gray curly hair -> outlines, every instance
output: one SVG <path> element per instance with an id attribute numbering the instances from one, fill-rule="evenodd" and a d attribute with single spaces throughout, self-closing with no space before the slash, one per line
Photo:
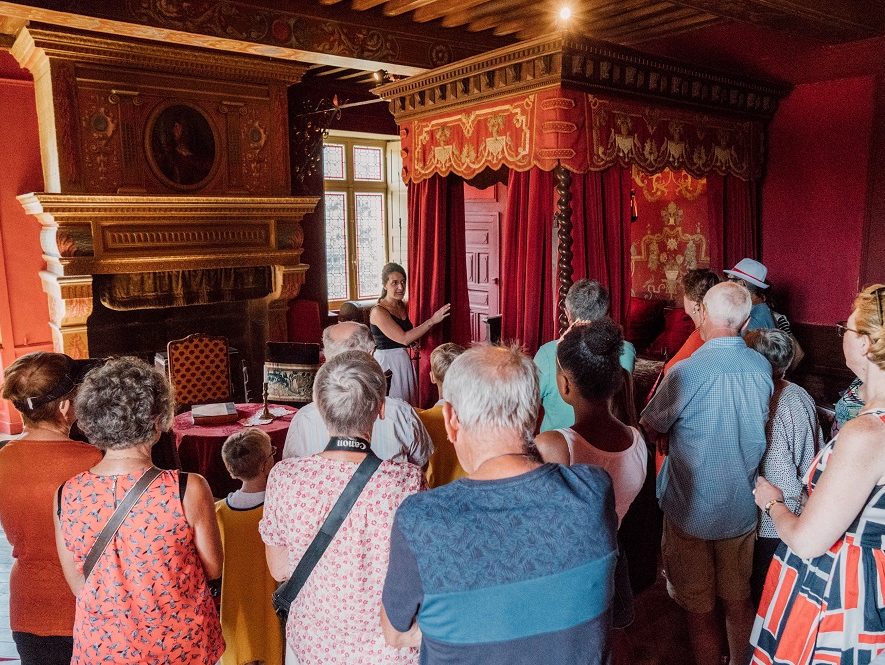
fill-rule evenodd
<path id="1" fill-rule="evenodd" d="M 76 397 L 75 408 L 78 418 L 78 424 L 93 446 L 103 450 L 131 448 L 154 440 L 157 431 L 167 431 L 171 425 L 173 416 L 173 400 L 170 385 L 163 374 L 143 361 L 133 357 L 119 357 L 108 360 L 105 364 L 90 371 L 86 376 Z"/>

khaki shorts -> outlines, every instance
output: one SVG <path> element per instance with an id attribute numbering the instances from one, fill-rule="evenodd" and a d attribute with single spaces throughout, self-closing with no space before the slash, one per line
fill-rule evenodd
<path id="1" fill-rule="evenodd" d="M 755 535 L 755 530 L 734 538 L 718 540 L 703 540 L 687 535 L 665 517 L 662 542 L 662 555 L 669 596 L 685 610 L 696 613 L 706 613 L 714 610 L 716 596 L 729 601 L 740 601 L 750 597 L 750 583 Z"/>

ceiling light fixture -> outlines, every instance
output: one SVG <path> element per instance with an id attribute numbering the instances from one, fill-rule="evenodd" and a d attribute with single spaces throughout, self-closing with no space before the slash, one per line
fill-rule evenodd
<path id="1" fill-rule="evenodd" d="M 566 5 L 561 7 L 559 11 L 559 18 L 563 21 L 568 21 L 572 16 L 572 9 Z"/>

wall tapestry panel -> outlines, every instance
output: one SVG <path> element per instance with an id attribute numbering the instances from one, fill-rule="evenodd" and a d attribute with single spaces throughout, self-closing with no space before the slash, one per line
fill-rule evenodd
<path id="1" fill-rule="evenodd" d="M 637 203 L 638 218 L 631 226 L 631 295 L 675 301 L 681 307 L 681 279 L 687 270 L 698 268 L 709 268 L 710 262 L 707 178 L 696 178 L 685 171 L 667 169 L 650 176 L 634 166 L 632 174 Z"/>

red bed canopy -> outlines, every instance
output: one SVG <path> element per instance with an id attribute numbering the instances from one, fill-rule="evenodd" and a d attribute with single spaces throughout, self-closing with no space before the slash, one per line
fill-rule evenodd
<path id="1" fill-rule="evenodd" d="M 469 342 L 464 238 L 463 183 L 488 169 L 509 168 L 508 206 L 502 228 L 502 327 L 505 338 L 519 339 L 531 350 L 565 325 L 564 298 L 574 275 L 595 277 L 611 289 L 613 318 L 621 319 L 629 293 L 628 246 L 630 178 L 624 170 L 635 167 L 652 174 L 679 168 L 696 177 L 706 177 L 723 206 L 713 221 L 719 246 L 710 253 L 714 267 L 757 253 L 756 187 L 763 171 L 765 126 L 787 88 L 692 67 L 564 33 L 511 46 L 377 88 L 375 92 L 389 101 L 402 138 L 403 178 L 409 185 L 409 230 L 410 306 L 412 318 L 420 321 L 445 302 L 454 303 L 449 327 L 424 340 L 424 360 L 441 339 Z M 552 281 L 555 227 L 556 285 Z"/>

